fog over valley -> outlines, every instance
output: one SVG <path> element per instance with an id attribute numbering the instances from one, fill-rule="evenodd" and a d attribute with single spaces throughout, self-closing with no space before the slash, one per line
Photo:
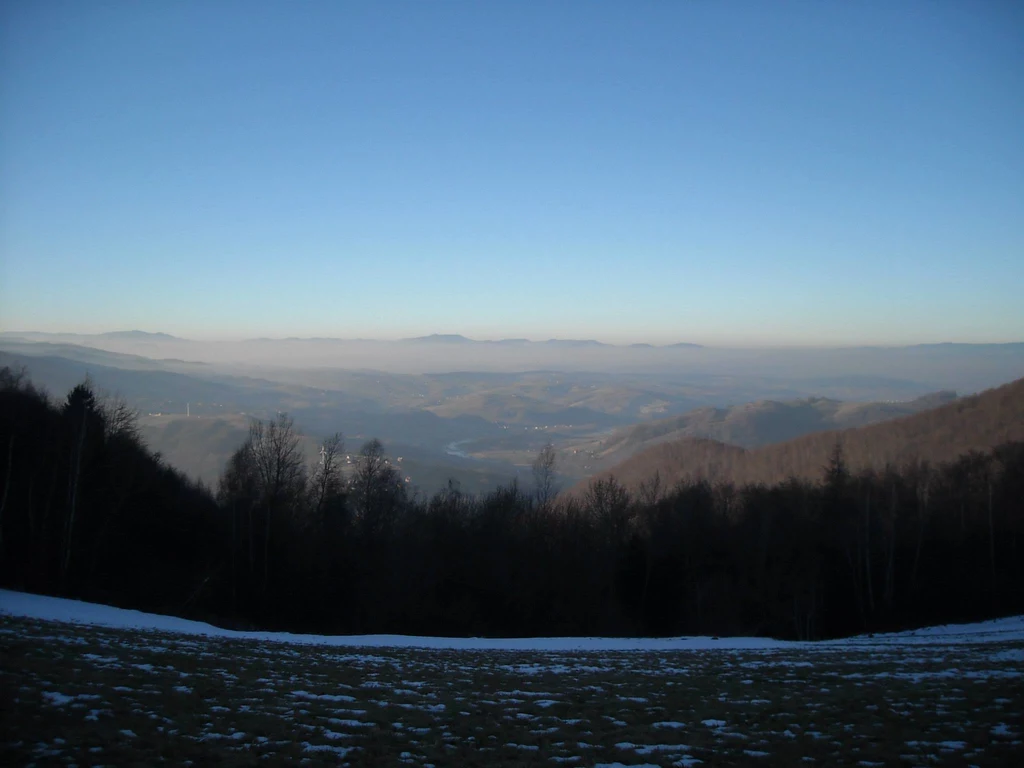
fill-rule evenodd
<path id="1" fill-rule="evenodd" d="M 153 449 L 190 475 L 215 485 L 229 455 L 244 438 L 250 420 L 288 412 L 304 434 L 304 450 L 312 461 L 324 436 L 342 431 L 352 452 L 365 440 L 380 438 L 391 455 L 402 457 L 402 472 L 412 485 L 429 494 L 455 478 L 467 491 L 481 492 L 517 476 L 527 483 L 535 454 L 550 441 L 558 451 L 562 484 L 573 484 L 654 443 L 685 436 L 708 437 L 747 447 L 784 440 L 807 432 L 883 420 L 941 403 L 934 393 L 969 394 L 1012 380 L 1024 372 L 1024 344 L 829 348 L 717 348 L 683 344 L 660 347 L 617 346 L 596 341 L 474 341 L 461 336 L 436 335 L 397 341 L 326 339 L 264 339 L 236 342 L 194 341 L 157 333 L 134 331 L 94 335 L 3 332 L 0 336 L 0 363 L 26 368 L 35 381 L 54 392 L 67 391 L 87 374 L 102 391 L 123 396 L 141 415 L 142 433 Z M 679 423 L 659 427 L 674 416 Z M 699 409 L 730 409 L 717 414 Z"/>

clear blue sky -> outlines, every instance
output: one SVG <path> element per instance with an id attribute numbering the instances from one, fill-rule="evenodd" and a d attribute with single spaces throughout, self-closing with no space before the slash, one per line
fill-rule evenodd
<path id="1" fill-rule="evenodd" d="M 61 2 L 14 0 L 0 4 L 0 329 L 87 332 L 136 328 L 201 338 L 306 335 L 393 337 L 424 333 L 750 344 L 1024 340 L 1024 4 L 1013 2 L 340 2 Z"/>

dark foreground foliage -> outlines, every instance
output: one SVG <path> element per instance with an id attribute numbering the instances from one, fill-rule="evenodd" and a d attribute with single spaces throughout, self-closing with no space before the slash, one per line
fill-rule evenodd
<path id="1" fill-rule="evenodd" d="M 455 635 L 765 634 L 790 638 L 819 638 L 1024 612 L 1024 443 L 1011 443 L 937 467 L 920 463 L 850 474 L 839 449 L 824 457 L 821 481 L 740 487 L 696 482 L 667 489 L 650 482 L 634 495 L 613 480 L 602 480 L 583 497 L 559 500 L 512 485 L 475 498 L 452 487 L 428 499 L 410 496 L 376 440 L 362 447 L 353 475 L 341 474 L 341 439 L 328 440 L 320 464 L 304 467 L 289 418 L 254 424 L 248 440 L 231 459 L 216 495 L 168 467 L 142 445 L 127 407 L 98 399 L 87 382 L 55 404 L 21 377 L 4 369 L 0 382 L 0 582 L 6 586 L 212 620 L 222 624 L 337 633 L 382 632 Z"/>

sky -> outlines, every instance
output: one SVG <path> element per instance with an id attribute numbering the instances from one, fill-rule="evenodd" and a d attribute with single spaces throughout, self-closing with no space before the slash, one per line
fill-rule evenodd
<path id="1" fill-rule="evenodd" d="M 475 338 L 593 338 L 614 342 L 756 345 L 1024 341 L 1024 5 L 1014 2 L 513 2 L 134 2 L 13 0 L 0 5 L 0 330 L 93 332 L 139 329 L 202 339 L 268 336 L 396 337 L 455 332 Z"/>

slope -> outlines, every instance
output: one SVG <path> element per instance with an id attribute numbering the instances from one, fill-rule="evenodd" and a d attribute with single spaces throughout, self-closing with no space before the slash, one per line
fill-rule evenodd
<path id="1" fill-rule="evenodd" d="M 658 473 L 663 486 L 698 478 L 739 483 L 771 483 L 783 481 L 790 477 L 818 479 L 837 441 L 841 444 L 848 464 L 853 471 L 869 468 L 879 469 L 890 463 L 898 465 L 913 461 L 948 462 L 972 450 L 986 450 L 1010 441 L 1024 440 L 1024 378 L 1011 383 L 916 414 L 862 427 L 816 432 L 795 439 L 750 450 L 713 440 L 688 438 L 659 443 L 600 473 L 594 479 L 613 476 L 628 487 L 634 487 Z"/>
<path id="2" fill-rule="evenodd" d="M 602 442 L 597 452 L 599 457 L 619 460 L 662 442 L 675 441 L 690 437 L 706 438 L 746 448 L 752 448 L 793 439 L 812 432 L 857 427 L 917 413 L 956 400 L 957 394 L 951 391 L 942 391 L 904 402 L 848 402 L 825 398 L 810 398 L 788 401 L 763 400 L 725 408 L 705 407 L 669 418 L 641 424 L 618 430 Z"/>

